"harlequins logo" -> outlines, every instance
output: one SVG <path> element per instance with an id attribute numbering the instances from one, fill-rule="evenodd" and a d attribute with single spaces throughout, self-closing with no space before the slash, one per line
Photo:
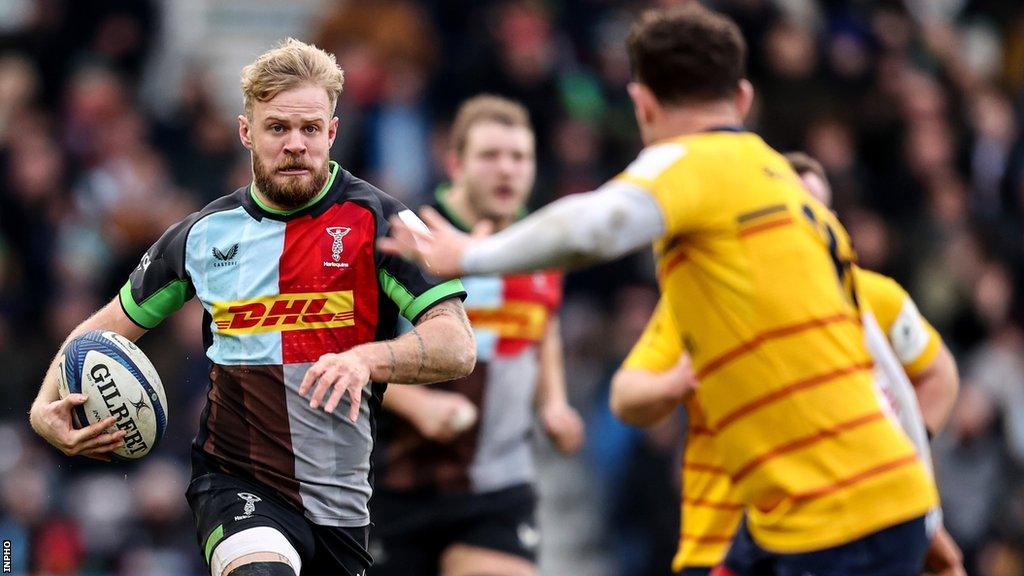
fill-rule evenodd
<path id="1" fill-rule="evenodd" d="M 326 230 L 327 234 L 333 238 L 332 249 L 332 259 L 336 262 L 340 261 L 340 256 L 344 248 L 342 240 L 352 229 L 345 227 L 328 227 Z"/>
<path id="2" fill-rule="evenodd" d="M 252 516 L 255 511 L 255 504 L 261 501 L 261 498 L 253 494 L 245 492 L 241 492 L 236 495 L 245 502 L 243 509 L 243 515 L 234 517 L 236 521 L 252 517 Z"/>
<path id="3" fill-rule="evenodd" d="M 333 262 L 324 262 L 324 267 L 336 267 L 347 268 L 349 264 L 340 262 L 340 258 L 344 249 L 343 238 L 352 230 L 347 227 L 336 226 L 326 228 L 326 233 L 334 239 L 331 248 L 332 258 Z"/>
<path id="4" fill-rule="evenodd" d="M 237 265 L 237 261 L 232 261 L 237 254 L 239 249 L 239 244 L 235 243 L 223 252 L 217 247 L 212 247 L 212 253 L 216 261 L 213 265 L 216 267 L 231 266 Z"/>

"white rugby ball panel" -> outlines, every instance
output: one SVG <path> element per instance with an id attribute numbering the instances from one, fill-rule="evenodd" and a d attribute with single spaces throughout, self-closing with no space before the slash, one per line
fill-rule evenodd
<path id="1" fill-rule="evenodd" d="M 167 424 L 166 401 L 162 385 L 152 364 L 141 350 L 127 339 L 111 332 L 91 331 L 76 338 L 67 345 L 62 361 L 64 386 L 68 393 L 84 393 L 89 397 L 85 404 L 74 408 L 79 425 L 88 425 L 113 415 L 117 422 L 105 431 L 112 432 L 120 429 L 125 431 L 124 445 L 113 452 L 112 456 L 121 459 L 136 459 L 146 455 L 160 442 Z"/>

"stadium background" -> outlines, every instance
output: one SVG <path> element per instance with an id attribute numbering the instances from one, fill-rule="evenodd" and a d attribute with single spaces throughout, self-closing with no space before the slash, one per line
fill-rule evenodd
<path id="1" fill-rule="evenodd" d="M 73 326 L 114 294 L 145 248 L 168 224 L 248 180 L 249 166 L 236 137 L 239 68 L 280 39 L 292 35 L 335 52 L 347 73 L 334 156 L 342 165 L 415 206 L 439 183 L 446 122 L 461 99 L 485 90 L 519 99 L 528 105 L 537 129 L 539 178 L 532 204 L 590 189 L 625 166 L 640 148 L 625 87 L 629 73 L 622 40 L 642 3 L 611 0 L 487 1 L 158 0 L 142 1 L 0 0 L 0 537 L 13 541 L 14 574 L 179 575 L 203 573 L 183 492 L 188 470 L 185 459 L 207 382 L 195 302 L 142 341 L 168 388 L 171 428 L 159 452 L 135 466 L 110 466 L 65 459 L 32 434 L 25 417 L 47 362 L 61 339 Z M 863 265 L 898 278 L 941 332 L 960 363 L 963 389 L 948 430 L 934 441 L 948 526 L 967 555 L 971 575 L 1024 575 L 1024 345 L 1020 286 L 1024 241 L 1024 5 L 1014 0 L 723 0 L 709 4 L 734 16 L 750 42 L 750 73 L 760 96 L 749 125 L 780 150 L 805 149 L 823 162 L 834 184 L 836 208 L 855 239 Z M 588 445 L 583 455 L 566 461 L 538 441 L 542 480 L 542 573 L 549 575 L 666 575 L 677 529 L 677 469 L 682 427 L 678 419 L 645 433 L 616 424 L 606 408 L 608 378 L 642 328 L 656 298 L 649 258 L 643 255 L 570 277 L 563 319 L 571 400 L 588 418 Z"/>

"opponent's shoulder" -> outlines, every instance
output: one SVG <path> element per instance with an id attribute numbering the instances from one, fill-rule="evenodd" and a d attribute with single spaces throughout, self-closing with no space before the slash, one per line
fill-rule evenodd
<path id="1" fill-rule="evenodd" d="M 859 289 L 863 296 L 871 302 L 873 308 L 877 308 L 881 305 L 888 307 L 900 307 L 909 296 L 905 289 L 895 280 L 880 273 L 859 267 L 854 267 L 854 275 Z"/>

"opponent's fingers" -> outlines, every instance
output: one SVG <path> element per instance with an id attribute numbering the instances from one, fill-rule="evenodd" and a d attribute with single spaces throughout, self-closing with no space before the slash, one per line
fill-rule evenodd
<path id="1" fill-rule="evenodd" d="M 489 236 L 493 233 L 494 227 L 493 221 L 486 219 L 479 221 L 473 228 L 471 235 L 474 239 L 480 239 Z"/>
<path id="2" fill-rule="evenodd" d="M 421 218 L 427 226 L 430 231 L 434 233 L 453 231 L 455 230 L 454 226 L 435 209 L 429 206 L 425 206 L 418 212 Z"/>
<path id="3" fill-rule="evenodd" d="M 81 443 L 93 438 L 97 436 L 116 422 L 116 417 L 110 416 L 102 420 L 78 430 L 72 430 L 68 436 L 69 446 L 76 446 Z"/>
<path id="4" fill-rule="evenodd" d="M 397 240 L 405 244 L 415 246 L 417 237 L 417 234 L 421 234 L 428 233 L 426 229 L 416 230 L 406 222 L 403 218 L 398 215 L 394 215 L 389 219 L 390 227 L 389 234 L 385 237 Z"/>
<path id="5" fill-rule="evenodd" d="M 416 255 L 415 246 L 407 243 L 399 239 L 388 237 L 382 237 L 377 242 L 377 249 L 383 253 L 399 257 L 405 260 L 414 260 Z"/>

